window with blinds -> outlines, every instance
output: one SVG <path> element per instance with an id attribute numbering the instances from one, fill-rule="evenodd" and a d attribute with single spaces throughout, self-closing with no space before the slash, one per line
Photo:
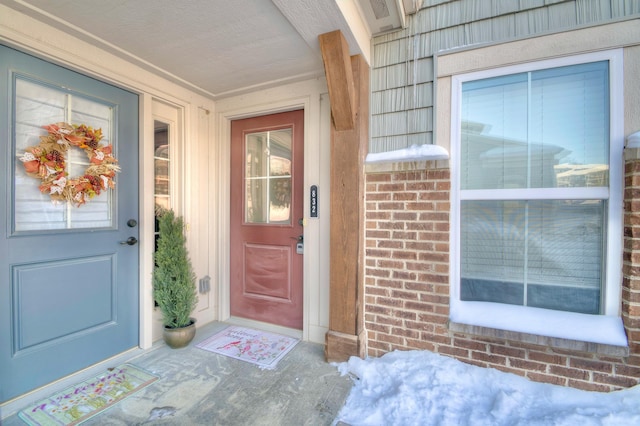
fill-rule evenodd
<path id="1" fill-rule="evenodd" d="M 610 211 L 610 117 L 609 60 L 522 72 L 462 82 L 460 95 L 459 196 L 459 296 L 461 301 L 483 301 L 592 314 L 602 314 L 606 281 L 607 233 Z"/>

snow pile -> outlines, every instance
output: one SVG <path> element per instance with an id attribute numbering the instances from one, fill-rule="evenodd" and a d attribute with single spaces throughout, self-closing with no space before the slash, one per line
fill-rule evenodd
<path id="1" fill-rule="evenodd" d="M 365 360 L 355 357 L 344 363 L 335 364 L 342 375 L 350 374 L 354 379 L 355 385 L 334 423 L 341 421 L 351 425 L 436 425 L 440 426 L 477 425 L 577 425 L 581 426 L 602 425 L 640 425 L 640 386 L 611 393 L 588 392 L 559 386 L 532 382 L 519 376 L 490 369 L 471 366 L 451 358 L 424 351 L 395 351 L 378 358 L 369 358 Z"/>

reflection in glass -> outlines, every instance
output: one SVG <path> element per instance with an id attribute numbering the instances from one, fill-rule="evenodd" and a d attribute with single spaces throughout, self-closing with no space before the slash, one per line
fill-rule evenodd
<path id="1" fill-rule="evenodd" d="M 478 80 L 464 83 L 462 92 L 461 189 L 508 189 L 529 188 L 608 187 L 609 149 L 609 114 L 608 61 L 603 61 Z"/>
<path id="2" fill-rule="evenodd" d="M 171 208 L 170 189 L 170 172 L 169 131 L 169 125 L 160 121 L 154 120 L 154 179 L 155 223 L 154 237 L 156 250 L 159 236 L 159 224 L 158 219 L 160 211 Z"/>
<path id="3" fill-rule="evenodd" d="M 245 223 L 260 223 L 291 224 L 291 198 L 292 194 L 291 179 L 291 165 L 292 133 L 290 129 L 260 132 L 245 135 Z"/>
<path id="4" fill-rule="evenodd" d="M 156 210 L 159 208 L 170 209 L 170 179 L 169 166 L 170 162 L 169 153 L 169 135 L 168 137 L 169 128 L 168 124 L 156 120 L 154 123 L 154 157 L 155 179 L 155 185 L 154 189 Z"/>

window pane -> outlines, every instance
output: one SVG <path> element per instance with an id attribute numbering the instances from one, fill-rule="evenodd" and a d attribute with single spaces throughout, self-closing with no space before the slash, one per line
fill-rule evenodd
<path id="1" fill-rule="evenodd" d="M 245 221 L 248 223 L 267 223 L 268 214 L 266 206 L 269 204 L 266 201 L 267 195 L 266 190 L 265 179 L 248 179 L 246 182 L 245 205 Z"/>
<path id="2" fill-rule="evenodd" d="M 525 201 L 463 201 L 461 205 L 461 300 L 489 301 L 522 305 L 524 301 L 523 285 L 525 274 L 525 250 L 526 242 L 524 213 L 526 206 Z"/>
<path id="3" fill-rule="evenodd" d="M 247 179 L 248 178 L 266 177 L 268 173 L 267 160 L 268 162 L 268 143 L 267 141 L 268 135 L 266 131 L 261 133 L 255 133 L 247 135 L 246 140 L 246 166 L 245 171 Z"/>
<path id="4" fill-rule="evenodd" d="M 461 189 L 526 188 L 527 165 L 526 152 L 527 94 L 527 74 L 509 76 L 493 78 L 463 84 L 462 100 L 461 165 Z"/>
<path id="5" fill-rule="evenodd" d="M 531 92 L 531 113 L 529 123 L 531 147 L 531 187 L 547 187 L 608 186 L 609 143 L 608 102 L 608 62 L 598 62 L 540 71 L 532 73 Z M 544 181 L 547 175 L 556 178 Z M 556 173 L 547 173 L 554 168 Z"/>
<path id="6" fill-rule="evenodd" d="M 270 223 L 290 223 L 291 187 L 291 177 L 281 177 L 279 178 L 272 178 L 270 182 Z"/>
<path id="7" fill-rule="evenodd" d="M 474 301 L 488 301 L 594 314 L 600 313 L 605 233 L 604 228 L 606 202 L 601 200 L 542 200 L 538 201 L 462 201 L 461 206 L 461 300 Z"/>
<path id="8" fill-rule="evenodd" d="M 291 213 L 290 208 L 292 192 L 291 181 L 291 164 L 292 134 L 291 129 L 251 133 L 247 135 L 245 141 L 245 222 L 253 223 L 291 224 Z"/>
<path id="9" fill-rule="evenodd" d="M 555 188 L 560 187 L 608 187 L 609 145 L 608 61 L 604 61 L 487 79 L 464 83 L 462 91 L 461 154 L 461 189 Z"/>
<path id="10" fill-rule="evenodd" d="M 167 209 L 171 208 L 170 197 L 170 169 L 169 124 L 156 120 L 154 122 L 154 162 L 155 184 L 154 191 L 156 208 Z"/>

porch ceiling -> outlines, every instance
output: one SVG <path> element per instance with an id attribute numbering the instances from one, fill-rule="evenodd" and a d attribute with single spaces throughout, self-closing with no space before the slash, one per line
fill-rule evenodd
<path id="1" fill-rule="evenodd" d="M 352 55 L 361 52 L 348 23 L 335 0 L 108 0 L 0 0 L 3 4 L 69 33 L 209 97 L 216 99 L 278 84 L 316 77 L 325 74 L 317 35 L 338 29 L 342 31 L 349 43 Z"/>

